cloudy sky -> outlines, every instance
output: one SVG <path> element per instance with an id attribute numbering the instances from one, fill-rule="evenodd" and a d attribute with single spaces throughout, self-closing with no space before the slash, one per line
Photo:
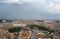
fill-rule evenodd
<path id="1" fill-rule="evenodd" d="M 25 18 L 30 19 L 28 18 L 35 19 L 60 19 L 60 0 L 0 0 L 0 19 L 7 19 L 12 18 L 10 19 L 15 18 L 16 19 Z"/>

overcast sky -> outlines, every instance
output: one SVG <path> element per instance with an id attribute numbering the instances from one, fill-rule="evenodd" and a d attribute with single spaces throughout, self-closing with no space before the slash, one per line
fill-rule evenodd
<path id="1" fill-rule="evenodd" d="M 15 18 L 17 19 L 24 18 L 30 19 L 28 18 L 35 19 L 60 19 L 60 0 L 0 0 L 0 19 L 7 19 L 12 18 L 10 19 Z"/>

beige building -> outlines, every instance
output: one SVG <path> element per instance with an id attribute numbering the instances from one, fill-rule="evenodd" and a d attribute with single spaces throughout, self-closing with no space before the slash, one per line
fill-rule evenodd
<path id="1" fill-rule="evenodd" d="M 4 29 L 8 29 L 14 26 L 9 22 L 5 22 L 7 23 L 2 23 L 1 22 L 0 27 L 6 28 Z"/>
<path id="2" fill-rule="evenodd" d="M 4 35 L 0 33 L 0 39 L 8 39 L 8 38 L 4 36 Z"/>
<path id="3" fill-rule="evenodd" d="M 40 35 L 39 34 L 38 39 L 51 39 L 51 37 L 50 36 L 46 36 Z"/>
<path id="4" fill-rule="evenodd" d="M 19 34 L 18 39 L 30 39 L 31 33 L 31 31 L 20 31 Z"/>
<path id="5" fill-rule="evenodd" d="M 38 39 L 51 39 L 51 35 L 47 34 L 48 35 L 44 35 L 41 33 L 38 34 L 36 34 L 37 38 Z"/>
<path id="6" fill-rule="evenodd" d="M 28 26 L 26 24 L 20 21 L 13 21 L 12 23 L 13 27 L 17 27 Z"/>
<path id="7" fill-rule="evenodd" d="M 28 26 L 26 24 L 13 24 L 13 27 L 19 27 Z"/>
<path id="8" fill-rule="evenodd" d="M 47 33 L 45 33 L 42 31 L 36 31 L 36 35 L 37 39 L 51 39 L 51 35 Z"/>
<path id="9" fill-rule="evenodd" d="M 7 32 L 9 31 L 1 27 L 0 28 L 0 35 L 1 39 L 11 39 L 11 36 L 9 32 Z"/>

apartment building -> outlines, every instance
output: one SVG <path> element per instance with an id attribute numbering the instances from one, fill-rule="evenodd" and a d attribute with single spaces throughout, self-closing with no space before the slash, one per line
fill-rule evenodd
<path id="1" fill-rule="evenodd" d="M 16 20 L 12 22 L 13 27 L 19 27 L 28 26 L 26 24 L 22 22 L 17 20 L 16 22 Z"/>
<path id="2" fill-rule="evenodd" d="M 0 39 L 11 39 L 11 36 L 9 32 L 7 32 L 9 31 L 1 27 L 0 28 L 0 35 L 2 38 Z"/>
<path id="3" fill-rule="evenodd" d="M 31 33 L 31 31 L 20 31 L 19 34 L 18 39 L 30 39 Z"/>
<path id="4" fill-rule="evenodd" d="M 37 39 L 51 39 L 52 35 L 51 37 L 51 34 L 47 33 L 45 33 L 42 31 L 37 30 L 36 33 L 36 35 Z"/>
<path id="5" fill-rule="evenodd" d="M 14 26 L 9 22 L 5 22 L 7 23 L 1 23 L 1 26 L 6 29 L 8 29 Z"/>

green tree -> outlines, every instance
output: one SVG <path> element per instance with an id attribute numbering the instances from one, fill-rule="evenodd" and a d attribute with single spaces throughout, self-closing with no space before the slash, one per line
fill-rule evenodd
<path id="1" fill-rule="evenodd" d="M 7 30 L 10 32 L 18 32 L 23 28 L 19 27 L 15 27 Z"/>
<path id="2" fill-rule="evenodd" d="M 51 30 L 43 26 L 33 25 L 27 25 L 31 28 L 29 29 L 34 29 L 34 27 L 38 28 L 38 30 L 42 30 L 47 31 L 51 33 L 53 32 L 54 33 L 56 32 L 53 30 Z"/>

